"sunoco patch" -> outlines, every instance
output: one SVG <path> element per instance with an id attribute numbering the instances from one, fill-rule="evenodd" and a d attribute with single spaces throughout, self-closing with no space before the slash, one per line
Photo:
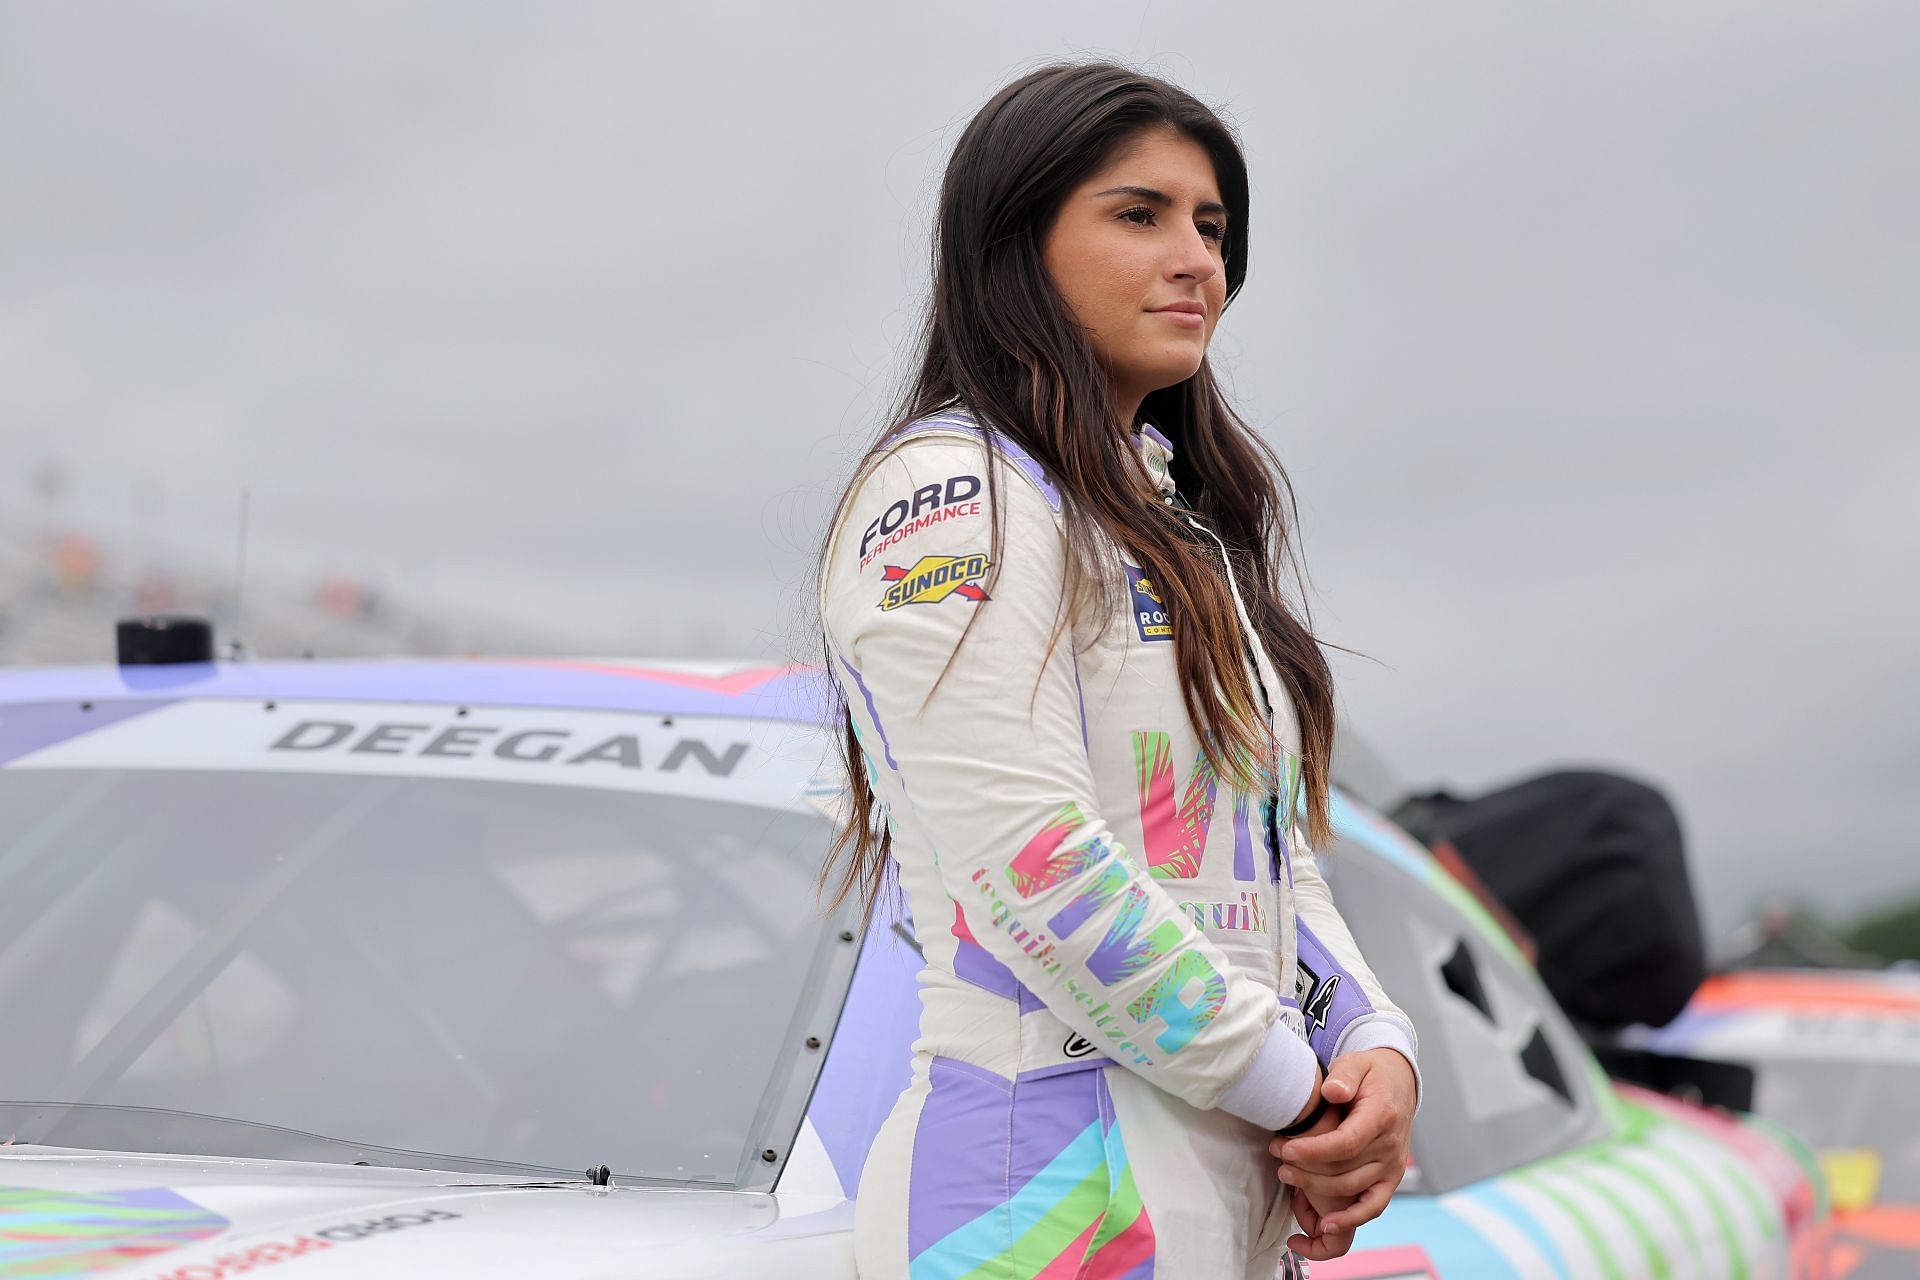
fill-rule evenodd
<path id="1" fill-rule="evenodd" d="M 889 585 L 885 588 L 879 608 L 886 612 L 908 604 L 933 604 L 956 595 L 966 600 L 983 601 L 988 598 L 984 590 L 975 583 L 986 575 L 991 566 L 989 556 L 977 554 L 924 556 L 907 568 L 891 565 L 883 565 L 883 578 Z"/>
<path id="2" fill-rule="evenodd" d="M 1172 627 L 1162 599 L 1143 570 L 1131 565 L 1125 565 L 1129 586 L 1134 618 L 1140 639 L 1144 641 L 1171 641 Z"/>

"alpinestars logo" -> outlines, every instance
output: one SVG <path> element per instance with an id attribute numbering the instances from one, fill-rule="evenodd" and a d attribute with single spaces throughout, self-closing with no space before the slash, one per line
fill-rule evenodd
<path id="1" fill-rule="evenodd" d="M 1343 976 L 1336 973 L 1323 978 L 1302 960 L 1297 964 L 1296 987 L 1296 999 L 1301 1007 L 1310 1031 L 1324 1030 L 1327 1025 L 1334 998 Z"/>
<path id="2" fill-rule="evenodd" d="M 974 583 L 984 577 L 991 567 L 991 560 L 984 554 L 923 556 L 908 569 L 893 565 L 883 565 L 883 578 L 888 584 L 878 608 L 889 611 L 908 604 L 934 604 L 956 595 L 966 600 L 983 601 L 988 598 L 986 592 Z"/>

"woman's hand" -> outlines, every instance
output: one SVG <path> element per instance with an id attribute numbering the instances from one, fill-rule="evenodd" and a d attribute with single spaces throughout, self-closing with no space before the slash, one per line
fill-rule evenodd
<path id="1" fill-rule="evenodd" d="M 1343 1255 L 1351 1246 L 1352 1235 L 1326 1234 L 1323 1216 L 1347 1209 L 1354 1202 L 1352 1197 L 1318 1200 L 1297 1186 L 1290 1189 L 1291 1210 L 1302 1232 L 1289 1238 L 1287 1245 L 1293 1252 L 1311 1260 L 1324 1260 Z M 1313 1137 L 1334 1132 L 1344 1119 L 1344 1107 L 1330 1106 L 1318 1122 L 1301 1137 Z M 1287 1140 L 1277 1140 L 1276 1146 Z"/>
<path id="2" fill-rule="evenodd" d="M 1324 1121 L 1307 1135 L 1273 1141 L 1269 1150 L 1283 1161 L 1278 1176 L 1295 1188 L 1296 1217 L 1303 1199 L 1319 1220 L 1310 1227 L 1304 1216 L 1300 1223 L 1309 1233 L 1308 1248 L 1293 1247 L 1310 1258 L 1332 1257 L 1346 1251 L 1344 1242 L 1332 1253 L 1311 1252 L 1316 1242 L 1324 1248 L 1380 1214 L 1405 1174 L 1416 1086 L 1413 1068 L 1397 1050 L 1381 1048 L 1335 1058 L 1322 1086 L 1322 1096 L 1345 1112 L 1330 1129 Z"/>

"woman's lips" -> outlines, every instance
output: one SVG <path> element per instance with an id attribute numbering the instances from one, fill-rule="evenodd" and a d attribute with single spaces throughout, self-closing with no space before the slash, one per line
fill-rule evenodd
<path id="1" fill-rule="evenodd" d="M 1204 315 L 1189 311 L 1162 309 L 1149 313 L 1164 318 L 1180 327 L 1191 329 L 1202 329 L 1206 323 Z"/>

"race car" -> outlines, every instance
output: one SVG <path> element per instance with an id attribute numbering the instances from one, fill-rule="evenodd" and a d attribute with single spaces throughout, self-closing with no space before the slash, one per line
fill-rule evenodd
<path id="1" fill-rule="evenodd" d="M 1831 1187 L 1834 1213 L 1827 1267 L 1836 1278 L 1920 1280 L 1920 974 L 1857 968 L 1863 958 L 1816 935 L 1794 937 L 1790 918 L 1767 920 L 1757 931 L 1760 944 L 1732 969 L 1709 973 L 1676 815 L 1669 800 L 1653 785 L 1608 771 L 1555 769 L 1465 799 L 1438 791 L 1392 805 L 1396 820 L 1481 894 L 1515 944 L 1532 950 L 1540 976 L 1611 1074 L 1684 1093 L 1706 1094 L 1785 1127 L 1814 1145 Z M 1767 964 L 1766 955 L 1831 956 L 1849 967 L 1787 968 Z M 1367 786 L 1393 785 L 1375 757 L 1368 757 Z"/>
<path id="2" fill-rule="evenodd" d="M 286 1275 L 851 1278 L 851 1215 L 866 1149 L 904 1079 L 918 1014 L 914 924 L 885 903 L 863 930 L 856 907 L 821 911 L 815 881 L 841 787 L 823 765 L 824 676 L 812 669 L 566 660 L 215 663 L 205 628 L 164 620 L 123 625 L 119 665 L 0 670 L 0 1276 L 90 1275 L 200 1280 L 285 1269 Z M 1609 1083 L 1533 973 L 1469 897 L 1385 819 L 1339 795 L 1326 872 L 1368 958 L 1421 1030 L 1424 1091 L 1407 1182 L 1346 1258 L 1313 1265 L 1315 1280 L 1820 1276 L 1825 1192 L 1811 1157 L 1773 1129 Z"/>
<path id="3" fill-rule="evenodd" d="M 1744 1064 L 1755 1071 L 1753 1107 L 1757 1113 L 1796 1132 L 1814 1147 L 1829 1179 L 1834 1213 L 1829 1273 L 1837 1280 L 1915 1280 L 1920 1277 L 1920 974 L 1884 971 L 1788 970 L 1747 969 L 1718 974 L 1706 980 L 1679 1018 L 1659 1029 L 1637 1028 L 1626 1037 L 1629 1043 L 1665 1054 Z"/>

